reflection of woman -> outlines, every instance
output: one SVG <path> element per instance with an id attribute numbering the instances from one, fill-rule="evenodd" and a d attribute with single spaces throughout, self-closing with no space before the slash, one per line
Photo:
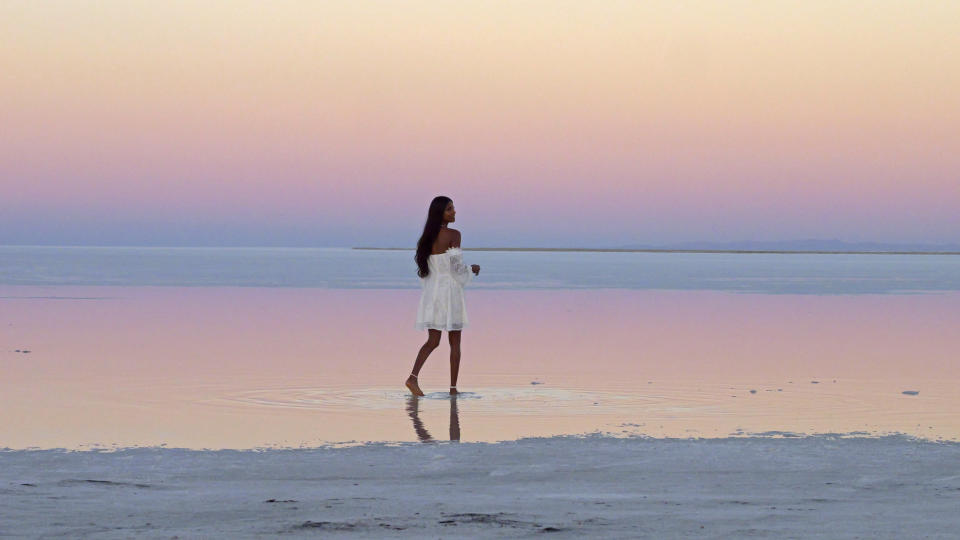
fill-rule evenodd
<path id="1" fill-rule="evenodd" d="M 417 396 L 410 395 L 408 399 L 407 406 L 407 411 L 413 423 L 413 426 L 418 438 L 422 442 L 434 442 L 434 440 L 424 425 L 419 416 L 419 400 Z M 460 441 L 460 425 L 456 395 L 450 399 L 450 408 L 449 437 L 450 441 Z"/>
<path id="2" fill-rule="evenodd" d="M 416 396 L 410 396 L 407 403 L 407 412 L 413 422 L 414 429 L 420 442 L 431 442 L 434 440 L 425 427 L 419 416 L 419 401 Z"/>
<path id="3" fill-rule="evenodd" d="M 449 434 L 449 439 L 452 441 L 460 441 L 461 436 L 460 431 L 460 427 L 457 400 L 456 395 L 450 399 L 450 411 Z"/>
<path id="4" fill-rule="evenodd" d="M 439 346 L 441 331 L 447 331 L 450 347 L 451 395 L 457 394 L 456 388 L 460 359 L 461 330 L 468 325 L 463 288 L 472 278 L 471 271 L 478 276 L 480 269 L 479 265 L 473 265 L 469 268 L 463 263 L 460 232 L 447 226 L 455 220 L 455 209 L 450 197 L 439 196 L 432 199 L 423 232 L 418 242 L 415 258 L 422 287 L 422 294 L 417 314 L 415 328 L 428 331 L 428 337 L 418 354 L 411 374 L 405 384 L 414 395 L 423 396 L 417 380 L 418 375 L 429 354 Z"/>

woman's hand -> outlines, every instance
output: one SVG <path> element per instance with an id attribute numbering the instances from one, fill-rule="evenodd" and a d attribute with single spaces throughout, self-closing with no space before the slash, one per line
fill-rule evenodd
<path id="1" fill-rule="evenodd" d="M 478 275 L 480 270 L 480 266 L 476 264 L 472 264 L 474 265 L 471 265 L 471 269 L 475 275 Z"/>

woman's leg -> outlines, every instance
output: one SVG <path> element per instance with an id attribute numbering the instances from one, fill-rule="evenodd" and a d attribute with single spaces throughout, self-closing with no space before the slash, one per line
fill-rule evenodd
<path id="1" fill-rule="evenodd" d="M 420 396 L 424 395 L 417 382 L 417 376 L 430 353 L 439 346 L 441 334 L 440 330 L 428 329 L 428 338 L 426 342 L 421 348 L 418 354 L 413 367 L 411 376 L 409 376 L 406 382 L 406 386 L 410 389 L 413 394 Z"/>
<path id="2" fill-rule="evenodd" d="M 461 331 L 448 331 L 448 338 L 450 346 L 450 354 L 451 386 L 455 387 L 457 383 L 461 353 L 460 349 L 461 337 Z M 455 388 L 450 388 L 450 394 L 454 394 L 458 393 Z"/>

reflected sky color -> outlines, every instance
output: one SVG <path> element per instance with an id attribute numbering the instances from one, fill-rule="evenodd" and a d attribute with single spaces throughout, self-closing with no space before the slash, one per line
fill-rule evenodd
<path id="1" fill-rule="evenodd" d="M 417 235 L 430 197 L 442 192 L 455 197 L 466 244 L 591 246 L 695 240 L 783 239 L 813 237 L 916 242 L 954 242 L 960 223 L 960 135 L 960 33 L 960 3 L 933 0 L 895 1 L 674 2 L 487 1 L 321 2 L 243 0 L 56 2 L 13 0 L 0 5 L 0 115 L 5 129 L 0 132 L 0 242 L 241 245 L 408 245 Z"/>
<path id="2" fill-rule="evenodd" d="M 457 400 L 457 418 L 462 441 L 489 441 L 598 431 L 663 436 L 726 436 L 737 433 L 904 432 L 931 438 L 960 439 L 957 351 L 960 298 L 959 294 L 827 296 L 797 295 L 742 295 L 711 291 L 586 290 L 582 291 L 474 291 L 466 297 L 473 326 L 464 331 L 459 387 L 468 393 Z M 313 445 L 332 442 L 420 440 L 402 383 L 425 336 L 411 328 L 419 291 L 233 288 L 123 287 L 3 287 L 0 405 L 0 439 L 10 448 L 98 445 L 164 445 L 203 448 Z M 447 440 L 451 419 L 445 342 L 432 354 L 420 376 L 427 397 L 417 404 L 417 420 L 435 440 Z"/>

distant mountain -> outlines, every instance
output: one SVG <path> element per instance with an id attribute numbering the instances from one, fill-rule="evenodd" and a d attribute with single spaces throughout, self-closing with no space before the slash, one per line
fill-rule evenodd
<path id="1" fill-rule="evenodd" d="M 836 239 L 799 239 L 798 240 L 772 241 L 705 242 L 701 241 L 675 243 L 661 245 L 635 244 L 616 246 L 623 249 L 657 249 L 680 250 L 715 250 L 778 251 L 868 251 L 882 252 L 891 251 L 913 251 L 930 252 L 949 251 L 953 252 L 960 251 L 960 243 L 948 244 L 900 243 L 866 242 L 848 242 Z"/>

